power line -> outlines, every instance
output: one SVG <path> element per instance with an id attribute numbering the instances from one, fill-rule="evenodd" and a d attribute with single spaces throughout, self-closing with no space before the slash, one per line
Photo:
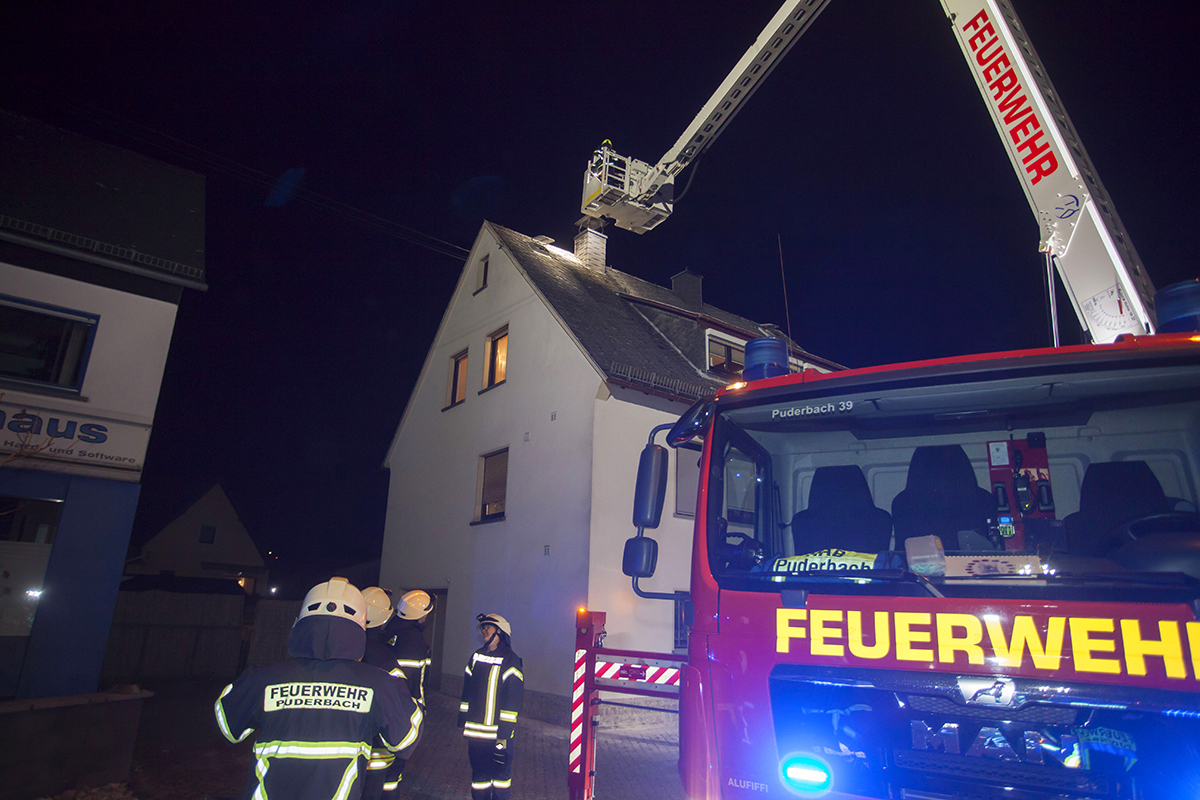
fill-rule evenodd
<path id="1" fill-rule="evenodd" d="M 84 118 L 196 165 L 206 172 L 219 172 L 235 179 L 271 191 L 279 181 L 276 177 L 170 135 L 83 102 L 43 90 L 25 87 L 26 91 L 67 112 Z M 303 187 L 296 187 L 292 190 L 296 199 L 390 236 L 464 262 L 470 250 Z M 134 131 L 121 126 L 133 127 Z"/>

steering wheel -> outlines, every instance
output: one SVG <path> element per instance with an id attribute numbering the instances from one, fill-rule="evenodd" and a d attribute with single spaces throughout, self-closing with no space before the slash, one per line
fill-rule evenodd
<path id="1" fill-rule="evenodd" d="M 726 530 L 721 536 L 724 555 L 730 567 L 739 561 L 748 561 L 747 567 L 761 562 L 763 557 L 761 543 L 753 537 L 743 532 Z M 729 538 L 737 538 L 737 543 L 730 543 Z"/>
<path id="2" fill-rule="evenodd" d="M 1100 537 L 1099 552 L 1108 553 L 1132 541 L 1136 541 L 1146 535 L 1183 530 L 1192 530 L 1200 532 L 1200 514 L 1193 512 L 1169 511 L 1140 516 L 1114 526 Z M 1138 530 L 1147 528 L 1150 530 Z"/>

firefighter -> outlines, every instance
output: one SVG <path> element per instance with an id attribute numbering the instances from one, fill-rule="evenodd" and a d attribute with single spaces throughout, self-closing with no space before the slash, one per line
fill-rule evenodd
<path id="1" fill-rule="evenodd" d="M 431 665 L 431 652 L 424 635 L 424 622 L 435 607 L 433 597 L 425 591 L 415 590 L 403 594 L 396 608 L 395 617 L 388 626 L 388 630 L 392 635 L 391 644 L 396 656 L 397 663 L 407 681 L 410 694 L 424 709 L 425 705 L 424 680 L 426 669 Z"/>
<path id="2" fill-rule="evenodd" d="M 522 661 L 511 649 L 511 627 L 505 618 L 496 614 L 481 614 L 476 617 L 484 645 L 472 654 L 466 669 L 458 723 L 468 740 L 468 753 L 472 771 L 472 800 L 508 800 L 511 794 L 512 742 L 524 692 Z"/>
<path id="3" fill-rule="evenodd" d="M 407 755 L 420 735 L 424 711 L 409 695 L 405 684 L 360 661 L 366 646 L 366 603 L 361 592 L 344 578 L 335 577 L 310 589 L 287 641 L 290 659 L 267 667 L 249 669 L 223 690 L 214 707 L 218 728 L 231 743 L 241 742 L 257 730 L 254 749 L 258 761 L 242 797 L 284 797 L 299 800 L 359 799 L 372 744 L 381 740 L 389 751 Z"/>
<path id="4" fill-rule="evenodd" d="M 379 668 L 388 673 L 394 681 L 403 682 L 408 687 L 404 674 L 397 662 L 394 646 L 397 637 L 388 631 L 395 619 L 391 592 L 380 587 L 369 587 L 362 591 L 366 607 L 367 640 L 363 662 Z M 405 760 L 400 758 L 377 741 L 372 749 L 364 782 L 362 800 L 397 799 Z M 424 712 L 424 703 L 410 690 L 409 694 L 417 703 Z"/>

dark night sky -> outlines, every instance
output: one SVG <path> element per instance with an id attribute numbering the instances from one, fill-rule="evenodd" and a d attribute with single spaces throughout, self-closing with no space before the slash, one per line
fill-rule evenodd
<path id="1" fill-rule="evenodd" d="M 330 568 L 379 555 L 386 492 L 382 459 L 463 264 L 395 235 L 397 224 L 466 249 L 485 219 L 571 247 L 586 158 L 604 137 L 622 153 L 653 162 L 667 149 L 777 8 L 776 2 L 435 3 L 400 0 L 347 4 L 193 3 L 8 3 L 0 13 L 0 106 L 206 174 L 208 293 L 184 292 L 147 461 L 136 539 L 152 532 L 220 479 L 261 548 L 282 552 L 281 575 L 308 563 Z M 822 15 L 698 165 L 694 184 L 670 221 L 645 236 L 610 230 L 609 263 L 662 285 L 683 267 L 704 275 L 706 300 L 754 319 L 785 324 L 777 235 L 782 241 L 793 337 L 812 352 L 850 366 L 1047 344 L 1038 230 L 937 0 L 838 0 Z M 1194 251 L 1198 204 L 1191 185 L 1200 175 L 1200 52 L 1194 43 L 1200 5 L 1191 1 L 1017 0 L 1018 10 L 1157 287 L 1200 275 Z M 276 179 L 302 168 L 301 190 L 281 204 L 268 202 Z M 330 211 L 339 202 L 386 222 Z"/>

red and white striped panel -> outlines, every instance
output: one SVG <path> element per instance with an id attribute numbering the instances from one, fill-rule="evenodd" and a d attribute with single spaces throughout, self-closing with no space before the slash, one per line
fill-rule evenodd
<path id="1" fill-rule="evenodd" d="M 662 667 L 624 662 L 605 662 L 596 660 L 596 679 L 616 680 L 666 686 L 677 686 L 680 679 L 680 669 L 676 667 Z"/>
<path id="2" fill-rule="evenodd" d="M 574 673 L 569 758 L 569 770 L 574 773 L 580 772 L 582 761 L 582 734 L 583 736 L 585 694 L 584 690 L 587 650 L 577 650 L 575 654 L 575 669 Z"/>

